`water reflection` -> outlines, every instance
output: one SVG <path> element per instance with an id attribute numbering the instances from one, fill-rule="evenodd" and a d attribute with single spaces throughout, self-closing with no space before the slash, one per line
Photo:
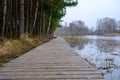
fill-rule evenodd
<path id="1" fill-rule="evenodd" d="M 115 70 L 111 70 L 111 72 L 107 73 L 104 75 L 106 80 L 120 80 L 120 69 L 113 69 Z"/>
<path id="2" fill-rule="evenodd" d="M 81 40 L 82 39 L 78 38 L 80 40 L 77 40 L 77 39 L 73 41 L 69 40 L 68 41 L 68 42 L 72 48 L 79 50 L 85 49 L 84 48 L 87 43 L 88 45 L 88 39 L 85 38 Z"/>
<path id="3" fill-rule="evenodd" d="M 114 37 L 110 40 L 110 37 L 108 40 L 105 36 L 105 40 L 102 36 L 102 38 L 98 37 L 100 38 L 94 38 L 96 39 L 89 38 L 92 40 L 87 40 L 87 42 L 81 42 L 77 43 L 73 42 L 75 43 L 70 43 L 71 45 L 71 47 L 73 47 L 75 51 L 79 53 L 83 58 L 87 59 L 90 63 L 95 65 L 99 71 L 100 71 L 104 74 L 105 80 L 120 80 L 120 41 L 117 36 L 117 40 L 113 39 Z M 82 41 L 84 38 L 85 37 L 82 37 Z"/>
<path id="4" fill-rule="evenodd" d="M 96 41 L 96 45 L 100 51 L 102 51 L 106 53 L 109 53 L 113 51 L 120 46 L 120 42 L 119 41 L 111 40 L 107 40 L 97 39 Z"/>

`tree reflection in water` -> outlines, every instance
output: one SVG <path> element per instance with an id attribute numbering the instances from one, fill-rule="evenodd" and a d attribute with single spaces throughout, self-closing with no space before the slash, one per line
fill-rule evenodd
<path id="1" fill-rule="evenodd" d="M 120 41 L 111 40 L 107 40 L 97 39 L 96 41 L 96 45 L 98 48 L 98 50 L 99 48 L 101 52 L 102 51 L 106 53 L 109 53 L 113 51 L 117 48 L 120 47 Z"/>

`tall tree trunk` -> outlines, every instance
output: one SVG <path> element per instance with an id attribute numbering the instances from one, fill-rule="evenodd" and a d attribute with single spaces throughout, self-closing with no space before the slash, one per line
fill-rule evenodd
<path id="1" fill-rule="evenodd" d="M 9 25 L 10 29 L 10 38 L 14 37 L 12 36 L 13 32 L 13 16 L 12 15 L 13 13 L 12 10 L 13 12 L 12 8 L 13 10 L 12 3 L 13 5 L 12 1 L 14 0 L 10 0 L 10 27 Z"/>
<path id="2" fill-rule="evenodd" d="M 30 26 L 29 24 L 30 30 L 29 29 L 30 34 L 30 37 L 32 37 L 32 33 L 31 35 L 32 31 L 32 27 L 33 21 L 33 0 L 30 0 L 30 19 L 29 17 L 30 21 Z"/>
<path id="3" fill-rule="evenodd" d="M 25 34 L 24 33 L 24 0 L 21 0 L 20 3 L 20 8 L 21 6 L 20 13 L 20 39 L 23 39 Z"/>
<path id="4" fill-rule="evenodd" d="M 27 13 L 26 25 L 26 32 L 28 35 L 29 27 L 29 6 L 30 2 L 28 0 L 27 5 L 27 10 L 26 15 Z"/>
<path id="5" fill-rule="evenodd" d="M 43 35 L 44 33 L 46 37 L 45 28 L 46 28 L 45 23 L 45 13 L 43 13 Z"/>
<path id="6" fill-rule="evenodd" d="M 32 34 L 36 24 L 38 14 L 39 2 L 38 0 L 37 3 L 37 7 L 36 8 L 35 17 L 32 29 L 31 34 Z"/>
<path id="7" fill-rule="evenodd" d="M 17 39 L 18 35 L 18 0 L 15 0 L 15 7 L 16 5 L 15 12 L 15 36 Z"/>
<path id="8" fill-rule="evenodd" d="M 49 35 L 49 34 L 51 23 L 52 15 L 52 11 L 50 14 L 49 22 L 47 30 L 47 35 Z"/>
<path id="9" fill-rule="evenodd" d="M 7 4 L 7 0 L 4 0 L 4 9 L 3 20 L 3 24 L 2 33 L 2 37 L 4 37 L 5 30 L 6 20 L 6 14 Z"/>
<path id="10" fill-rule="evenodd" d="M 41 31 L 40 35 L 41 35 L 45 34 L 43 32 L 43 0 L 41 1 L 41 5 L 40 12 L 41 10 L 40 15 L 41 13 L 40 20 L 40 24 L 41 29 L 40 33 Z"/>

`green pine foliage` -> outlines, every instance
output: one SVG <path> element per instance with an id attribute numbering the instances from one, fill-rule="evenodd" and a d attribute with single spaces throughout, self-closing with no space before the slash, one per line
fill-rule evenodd
<path id="1" fill-rule="evenodd" d="M 72 0 L 0 0 L 0 38 L 2 39 L 6 38 L 7 39 L 20 38 L 22 36 L 24 38 L 26 34 L 30 37 L 36 35 L 40 37 L 43 35 L 51 35 L 56 29 L 60 27 L 59 21 L 60 22 L 62 17 L 65 16 L 66 12 L 66 7 L 76 6 L 78 4 L 77 0 L 76 1 Z"/>

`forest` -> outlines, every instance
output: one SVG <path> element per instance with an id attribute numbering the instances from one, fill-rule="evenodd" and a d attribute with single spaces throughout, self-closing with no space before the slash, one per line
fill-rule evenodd
<path id="1" fill-rule="evenodd" d="M 120 20 L 116 21 L 118 20 L 108 17 L 104 17 L 106 18 L 101 18 L 96 21 L 96 25 L 93 27 L 87 26 L 85 22 L 80 20 L 76 21 L 74 21 L 70 23 L 67 25 L 67 23 L 64 24 L 62 28 L 58 29 L 55 31 L 55 35 L 59 35 L 72 36 L 79 36 L 83 35 L 81 36 L 86 35 L 114 35 L 112 36 L 116 35 L 120 35 Z"/>
<path id="2" fill-rule="evenodd" d="M 23 38 L 27 35 L 29 37 L 35 36 L 39 36 L 39 39 L 42 36 L 48 36 L 52 34 L 58 27 L 60 27 L 62 26 L 58 23 L 61 22 L 61 18 L 66 15 L 66 7 L 75 6 L 76 6 L 78 2 L 73 0 L 0 0 L 0 39 L 25 39 Z"/>

